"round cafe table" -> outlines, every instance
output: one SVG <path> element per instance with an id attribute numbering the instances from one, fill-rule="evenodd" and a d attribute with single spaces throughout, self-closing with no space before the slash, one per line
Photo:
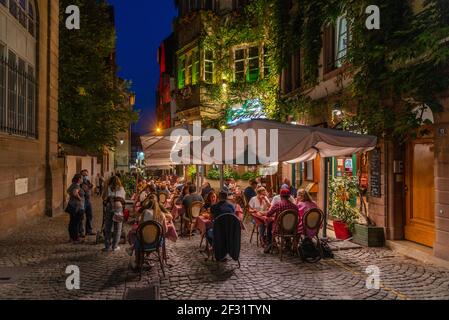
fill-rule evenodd
<path id="1" fill-rule="evenodd" d="M 174 222 L 178 217 L 182 217 L 185 211 L 184 207 L 181 205 L 174 205 L 172 210 L 171 213 L 173 217 Z"/>

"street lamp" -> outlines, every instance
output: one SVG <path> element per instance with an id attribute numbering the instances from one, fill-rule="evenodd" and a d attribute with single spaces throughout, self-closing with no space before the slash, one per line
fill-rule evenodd
<path id="1" fill-rule="evenodd" d="M 120 139 L 120 144 L 123 145 L 124 143 L 124 139 Z"/>
<path id="2" fill-rule="evenodd" d="M 131 93 L 129 97 L 129 103 L 132 108 L 135 104 L 136 100 L 136 95 L 133 93 Z"/>

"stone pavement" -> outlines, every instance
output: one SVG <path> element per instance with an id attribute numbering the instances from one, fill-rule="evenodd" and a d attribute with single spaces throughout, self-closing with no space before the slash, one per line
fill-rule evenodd
<path id="1" fill-rule="evenodd" d="M 323 260 L 315 264 L 302 263 L 297 257 L 286 256 L 282 263 L 277 255 L 266 255 L 254 243 L 249 245 L 249 231 L 245 232 L 242 239 L 241 268 L 237 270 L 237 264 L 232 261 L 217 266 L 216 262 L 205 261 L 205 256 L 198 250 L 199 236 L 194 236 L 192 240 L 182 239 L 176 243 L 168 243 L 169 262 L 174 267 L 167 269 L 165 279 L 157 265 L 144 273 L 142 279 L 128 268 L 130 258 L 124 250 L 112 253 L 101 253 L 102 245 L 95 245 L 95 237 L 90 238 L 83 244 L 74 246 L 68 243 L 67 226 L 68 218 L 65 214 L 56 218 L 40 220 L 36 225 L 22 227 L 15 233 L 0 240 L 0 299 L 123 299 L 128 289 L 143 289 L 155 284 L 159 286 L 161 299 L 362 299 L 449 299 L 449 270 L 426 264 L 398 255 L 387 249 L 357 248 L 335 252 L 335 259 Z M 67 275 L 65 271 L 68 265 L 76 265 L 80 268 L 81 276 L 80 290 L 67 291 L 65 284 Z M 380 289 L 366 289 L 366 268 L 372 265 L 380 269 Z M 97 198 L 95 205 L 95 221 L 96 231 L 101 225 L 101 209 Z"/>

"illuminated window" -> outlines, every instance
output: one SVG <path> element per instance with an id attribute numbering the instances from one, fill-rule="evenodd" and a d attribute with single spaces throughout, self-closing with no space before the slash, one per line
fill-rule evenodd
<path id="1" fill-rule="evenodd" d="M 178 88 L 180 89 L 184 88 L 185 84 L 186 71 L 185 66 L 185 56 L 181 56 L 178 61 Z"/>
<path id="2" fill-rule="evenodd" d="M 258 80 L 259 78 L 259 48 L 257 46 L 249 48 L 248 65 L 248 75 L 247 79 L 249 82 L 253 82 Z"/>
<path id="3" fill-rule="evenodd" d="M 206 83 L 213 83 L 214 81 L 214 68 L 213 53 L 211 50 L 207 50 L 205 51 L 204 68 L 204 79 Z"/>
<path id="4" fill-rule="evenodd" d="M 260 76 L 260 65 L 259 46 L 253 46 L 246 48 L 239 48 L 234 51 L 234 80 L 238 82 L 243 81 L 253 82 L 258 80 Z"/>
<path id="5" fill-rule="evenodd" d="M 37 86 L 34 73 L 36 62 L 36 57 L 34 53 L 30 56 L 28 48 L 35 44 L 35 40 L 30 39 L 29 32 L 35 37 L 35 25 L 36 21 L 34 1 L 28 0 L 0 0 L 0 10 L 8 23 L 12 22 L 11 24 L 16 31 L 16 36 L 14 39 L 14 51 L 7 38 L 5 43 L 0 43 L 0 132 L 27 137 L 37 137 L 36 126 L 36 92 Z M 18 22 L 16 25 L 14 19 Z"/>
<path id="6" fill-rule="evenodd" d="M 200 65 L 199 52 L 198 50 L 194 50 L 192 53 L 192 84 L 195 85 L 199 83 L 200 75 Z"/>
<path id="7" fill-rule="evenodd" d="M 245 49 L 237 49 L 239 50 L 235 50 L 235 81 L 244 81 L 245 79 Z"/>
<path id="8" fill-rule="evenodd" d="M 184 84 L 188 85 L 192 84 L 192 76 L 193 78 L 192 69 L 192 55 L 190 54 L 188 54 L 186 58 L 186 67 L 187 71 L 186 74 L 187 76 L 186 83 Z"/>
<path id="9" fill-rule="evenodd" d="M 336 43 L 335 48 L 336 48 L 335 53 L 336 54 L 335 59 L 335 64 L 337 68 L 342 66 L 345 58 L 347 54 L 348 44 L 348 25 L 346 17 L 341 16 L 337 19 L 336 30 L 336 40 L 335 38 Z"/>

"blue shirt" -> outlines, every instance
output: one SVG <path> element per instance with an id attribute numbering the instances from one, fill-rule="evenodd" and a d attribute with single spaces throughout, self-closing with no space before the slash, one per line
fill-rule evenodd
<path id="1" fill-rule="evenodd" d="M 254 197 L 257 195 L 256 191 L 250 186 L 249 186 L 244 190 L 244 194 L 248 202 Z"/>
<path id="2" fill-rule="evenodd" d="M 224 214 L 228 213 L 235 214 L 235 206 L 227 201 L 221 201 L 211 207 L 211 213 L 213 217 L 213 219 L 215 219 L 221 215 Z"/>

